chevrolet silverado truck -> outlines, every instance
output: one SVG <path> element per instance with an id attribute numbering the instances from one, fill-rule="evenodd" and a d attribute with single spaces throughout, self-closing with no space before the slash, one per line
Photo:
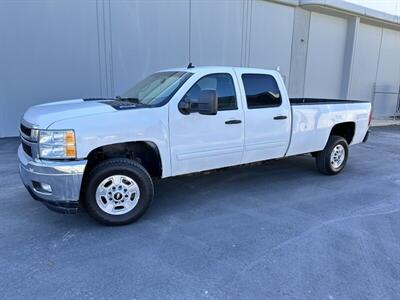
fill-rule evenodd
<path id="1" fill-rule="evenodd" d="M 366 141 L 371 117 L 371 104 L 363 101 L 298 98 L 290 100 L 282 78 L 277 71 L 249 68 L 221 67 L 191 67 L 159 71 L 142 80 L 120 96 L 113 98 L 100 98 L 69 100 L 33 106 L 26 111 L 20 125 L 21 144 L 18 151 L 22 181 L 33 198 L 42 202 L 50 209 L 65 213 L 75 213 L 82 207 L 99 222 L 110 225 L 121 225 L 131 223 L 143 215 L 153 200 L 153 179 L 167 177 L 308 153 L 315 157 L 317 169 L 324 174 L 335 175 L 341 172 L 345 166 L 349 155 L 348 146 Z"/>

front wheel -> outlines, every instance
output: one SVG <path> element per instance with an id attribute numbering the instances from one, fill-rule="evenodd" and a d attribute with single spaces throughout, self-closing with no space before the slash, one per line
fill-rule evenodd
<path id="1" fill-rule="evenodd" d="M 322 173 L 328 175 L 335 175 L 341 172 L 345 166 L 347 161 L 348 155 L 348 145 L 346 140 L 342 137 L 333 135 L 329 137 L 328 141 L 324 149 L 316 154 L 316 161 L 317 169 Z"/>
<path id="2" fill-rule="evenodd" d="M 101 163 L 92 170 L 88 176 L 87 186 L 85 196 L 85 202 L 88 213 L 95 219 L 101 223 L 108 225 L 125 225 L 133 222 L 143 215 L 152 201 L 154 193 L 152 179 L 146 170 L 138 163 L 132 160 L 126 159 L 110 159 Z"/>

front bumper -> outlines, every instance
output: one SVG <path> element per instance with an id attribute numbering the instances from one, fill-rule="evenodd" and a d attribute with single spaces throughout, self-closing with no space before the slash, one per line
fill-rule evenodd
<path id="1" fill-rule="evenodd" d="M 43 203 L 50 209 L 57 212 L 70 214 L 70 213 L 77 213 L 79 201 L 81 185 L 84 171 L 87 162 L 86 160 L 74 161 L 56 161 L 34 160 L 23 151 L 21 145 L 18 149 L 20 175 L 23 183 L 33 198 Z M 42 184 L 52 187 L 50 191 L 40 188 Z"/>

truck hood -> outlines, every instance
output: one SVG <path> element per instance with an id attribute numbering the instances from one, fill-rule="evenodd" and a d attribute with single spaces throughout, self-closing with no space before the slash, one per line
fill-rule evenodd
<path id="1" fill-rule="evenodd" d="M 61 101 L 43 104 L 30 107 L 25 113 L 23 117 L 24 122 L 39 128 L 44 129 L 48 128 L 54 122 L 66 119 L 90 115 L 117 111 L 103 99 L 77 99 L 71 100 Z"/>

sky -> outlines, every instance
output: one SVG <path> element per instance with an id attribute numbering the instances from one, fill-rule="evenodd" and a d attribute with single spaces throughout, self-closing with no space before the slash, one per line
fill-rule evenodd
<path id="1" fill-rule="evenodd" d="M 386 12 L 387 13 L 394 15 L 400 15 L 400 0 L 347 0 L 345 1 L 350 2 L 368 7 L 374 9 Z"/>

